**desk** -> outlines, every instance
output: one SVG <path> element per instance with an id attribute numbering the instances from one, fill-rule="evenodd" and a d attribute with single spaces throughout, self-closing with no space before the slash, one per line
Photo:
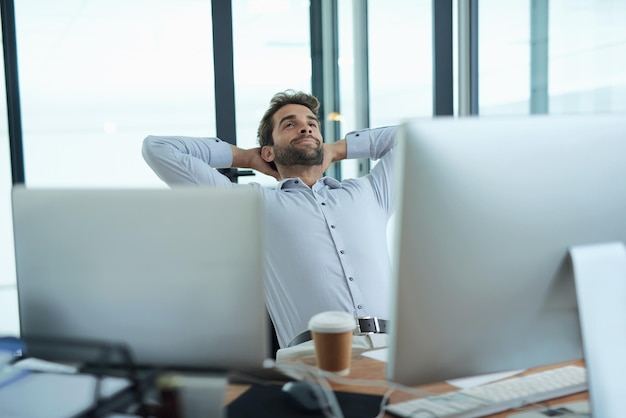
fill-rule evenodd
<path id="1" fill-rule="evenodd" d="M 386 363 L 366 357 L 361 354 L 364 350 L 355 350 L 352 355 L 351 374 L 346 378 L 359 379 L 385 380 L 385 371 Z M 385 387 L 368 387 L 347 385 L 330 382 L 331 386 L 334 390 L 341 391 L 382 395 L 389 389 Z M 432 393 L 443 393 L 459 389 L 444 382 L 440 382 L 416 387 L 414 388 Z M 556 405 L 564 403 L 588 399 L 588 393 L 584 392 L 559 398 L 541 403 L 545 405 Z M 250 385 L 240 385 L 230 384 L 227 389 L 227 403 L 231 402 L 247 390 Z M 397 390 L 392 393 L 389 403 L 395 403 L 405 401 L 415 398 L 416 396 Z M 584 362 L 580 360 L 572 362 L 557 364 L 553 366 L 536 368 L 529 370 L 526 374 L 568 364 L 584 366 Z M 489 416 L 495 418 L 505 418 L 514 411 L 509 411 Z M 315 359 L 313 357 L 297 360 L 310 365 L 315 365 Z M 396 418 L 390 414 L 385 414 L 385 418 Z"/>

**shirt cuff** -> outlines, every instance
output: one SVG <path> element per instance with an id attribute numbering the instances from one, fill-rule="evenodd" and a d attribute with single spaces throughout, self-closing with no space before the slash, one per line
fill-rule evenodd
<path id="1" fill-rule="evenodd" d="M 370 158 L 370 129 L 364 129 L 358 130 L 346 134 L 346 141 L 347 153 L 346 158 L 349 159 Z"/>
<path id="2" fill-rule="evenodd" d="M 232 150 L 230 144 L 224 141 L 217 139 L 209 139 L 210 157 L 210 166 L 214 168 L 228 168 L 232 167 L 233 157 Z"/>

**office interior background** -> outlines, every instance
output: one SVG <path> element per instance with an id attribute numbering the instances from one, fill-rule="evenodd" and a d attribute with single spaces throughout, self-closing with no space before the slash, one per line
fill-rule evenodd
<path id="1" fill-rule="evenodd" d="M 167 135 L 216 136 L 243 147 L 256 147 L 256 127 L 273 94 L 289 88 L 313 92 L 321 99 L 325 141 L 332 141 L 357 128 L 399 124 L 408 118 L 479 115 L 486 118 L 512 114 L 626 112 L 626 1 L 617 0 L 212 0 L 2 0 L 5 81 L 0 104 L 0 136 L 3 144 L 0 161 L 0 335 L 19 335 L 19 325 L 11 211 L 11 186 L 17 182 L 32 187 L 165 187 L 141 158 L 141 142 L 148 134 Z M 343 178 L 367 173 L 370 161 L 346 161 L 332 167 L 332 175 Z M 255 181 L 271 187 L 275 180 L 259 174 L 237 178 L 240 183 Z M 13 11 L 14 34 L 7 36 L 7 16 Z M 19 118 L 15 116 L 16 90 L 18 94 Z M 7 57 L 13 43 L 16 60 Z"/>

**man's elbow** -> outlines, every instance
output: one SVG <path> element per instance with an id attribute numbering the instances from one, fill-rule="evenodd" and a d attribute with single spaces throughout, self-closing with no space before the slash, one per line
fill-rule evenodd
<path id="1" fill-rule="evenodd" d="M 160 137 L 151 135 L 149 135 L 143 140 L 141 153 L 144 159 L 150 166 L 154 166 L 152 164 L 158 157 L 162 153 L 158 150 L 164 145 Z"/>

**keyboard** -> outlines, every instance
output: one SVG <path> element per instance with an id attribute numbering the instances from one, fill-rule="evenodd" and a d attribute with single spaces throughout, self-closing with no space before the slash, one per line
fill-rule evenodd
<path id="1" fill-rule="evenodd" d="M 474 418 L 496 413 L 588 390 L 586 371 L 584 367 L 569 365 L 527 375 L 521 376 L 447 393 L 393 404 L 386 406 L 386 411 L 394 415 L 405 418 Z"/>

